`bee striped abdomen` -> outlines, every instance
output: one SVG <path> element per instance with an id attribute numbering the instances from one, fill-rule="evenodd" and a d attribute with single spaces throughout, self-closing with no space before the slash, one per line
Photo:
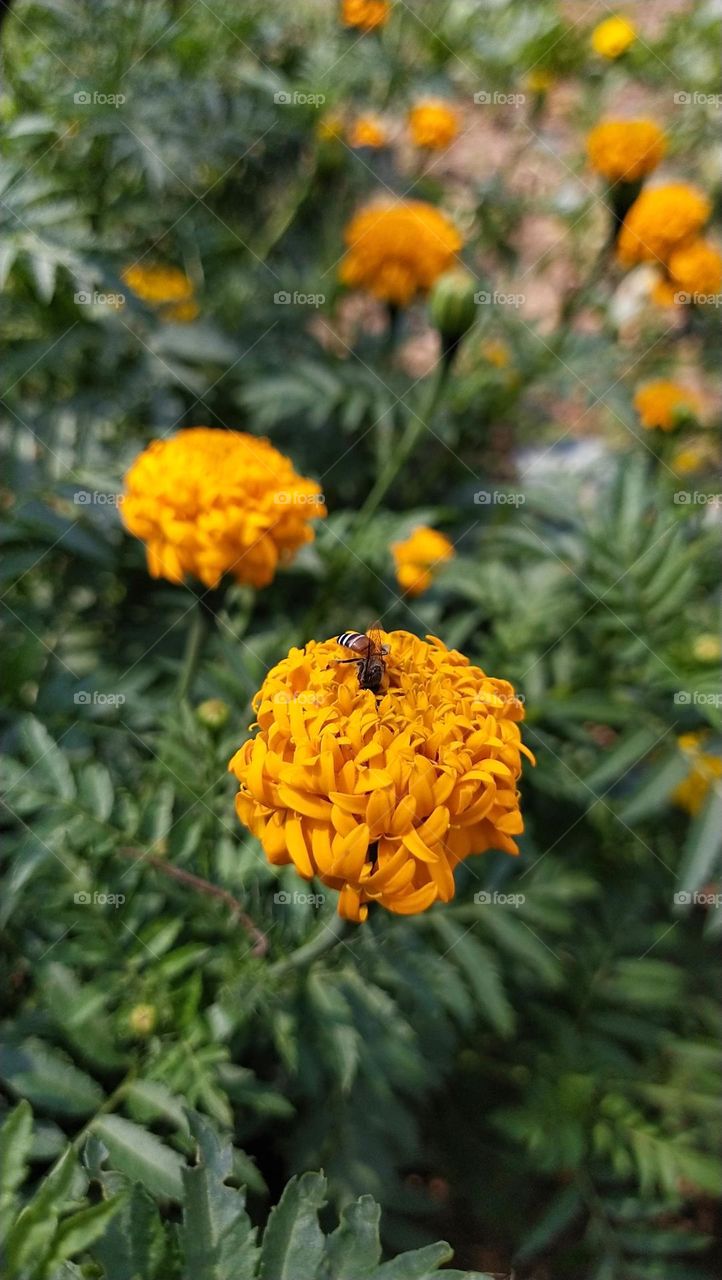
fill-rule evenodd
<path id="1" fill-rule="evenodd" d="M 347 648 L 361 653 L 367 651 L 369 644 L 369 637 L 365 634 L 352 631 L 347 631 L 337 637 L 337 643 Z"/>

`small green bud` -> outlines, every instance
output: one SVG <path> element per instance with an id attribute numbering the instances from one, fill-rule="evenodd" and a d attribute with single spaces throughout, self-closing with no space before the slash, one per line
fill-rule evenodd
<path id="1" fill-rule="evenodd" d="M 204 701 L 196 707 L 196 715 L 199 721 L 210 729 L 222 729 L 228 721 L 230 713 L 229 705 L 219 698 L 213 698 Z"/>
<path id="2" fill-rule="evenodd" d="M 443 274 L 437 279 L 429 295 L 429 313 L 432 321 L 441 334 L 445 347 L 455 345 L 473 325 L 476 317 L 476 306 L 475 297 L 477 281 L 467 272 L 459 269 L 454 269 Z"/>

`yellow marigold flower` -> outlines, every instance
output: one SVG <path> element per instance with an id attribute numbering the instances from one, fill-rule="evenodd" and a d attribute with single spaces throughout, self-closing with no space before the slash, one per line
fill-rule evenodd
<path id="1" fill-rule="evenodd" d="M 636 182 L 654 170 L 660 162 L 666 152 L 666 138 L 664 133 L 654 121 L 647 119 L 633 120 L 613 120 L 601 122 L 587 136 L 587 153 L 591 167 L 611 182 Z"/>
<path id="2" fill-rule="evenodd" d="M 667 267 L 675 292 L 686 293 L 691 301 L 695 295 L 702 296 L 717 295 L 722 285 L 722 256 L 716 247 L 704 239 L 700 238 L 675 250 L 670 254 Z"/>
<path id="3" fill-rule="evenodd" d="M 388 139 L 386 131 L 382 124 L 372 116 L 365 116 L 357 119 L 350 127 L 347 134 L 347 140 L 349 145 L 354 148 L 366 147 L 375 148 L 380 148 L 386 145 Z"/>
<path id="4" fill-rule="evenodd" d="M 592 33 L 592 45 L 595 52 L 608 59 L 615 59 L 625 52 L 636 38 L 636 29 L 631 21 L 622 15 L 613 15 L 596 26 Z"/>
<path id="5" fill-rule="evenodd" d="M 703 731 L 681 735 L 678 739 L 678 747 L 690 760 L 690 770 L 688 775 L 676 788 L 672 797 L 673 801 L 692 816 L 696 816 L 703 807 L 711 787 L 722 778 L 722 755 L 704 752 L 703 747 L 709 735 Z"/>
<path id="6" fill-rule="evenodd" d="M 389 19 L 391 6 L 388 0 L 343 0 L 341 13 L 342 21 L 346 26 L 355 27 L 365 32 L 369 32 L 385 25 Z"/>
<path id="7" fill-rule="evenodd" d="M 311 641 L 302 649 L 294 648 L 268 675 L 253 701 L 258 731 L 234 756 L 228 766 L 241 784 L 235 803 L 239 818 L 261 841 L 268 860 L 275 865 L 293 864 L 303 879 L 315 876 L 340 893 L 338 911 L 346 918 L 362 922 L 372 901 L 397 914 L 413 914 L 454 896 L 454 869 L 465 857 L 492 848 L 517 853 L 513 837 L 523 830 L 517 787 L 523 754 L 534 761 L 519 732 L 524 709 L 508 682 L 488 676 L 433 636 L 424 641 L 403 630 L 384 635 L 389 651 L 380 695 L 359 688 L 356 665 L 339 663 L 346 653 L 335 640 Z"/>
<path id="8" fill-rule="evenodd" d="M 435 572 L 442 563 L 454 557 L 453 545 L 444 534 L 426 526 L 419 526 L 406 540 L 391 544 L 391 548 L 395 564 L 397 580 L 403 591 L 412 596 L 416 596 L 424 592 L 431 586 Z"/>
<path id="9" fill-rule="evenodd" d="M 707 459 L 705 450 L 692 446 L 675 452 L 671 462 L 672 469 L 676 474 L 684 476 L 692 474 L 700 470 Z"/>
<path id="10" fill-rule="evenodd" d="M 671 430 L 677 426 L 681 418 L 691 415 L 698 416 L 702 405 L 697 394 L 680 384 L 670 380 L 659 379 L 640 385 L 634 396 L 634 406 L 638 413 L 643 426 L 648 429 Z"/>
<path id="11" fill-rule="evenodd" d="M 181 324 L 193 322 L 197 318 L 200 313 L 200 309 L 194 298 L 190 300 L 173 304 L 162 308 L 161 313 L 162 318 L 169 322 Z"/>
<path id="12" fill-rule="evenodd" d="M 633 402 L 643 427 L 647 429 L 658 429 L 669 431 L 675 428 L 683 417 L 699 415 L 701 407 L 699 396 L 682 385 L 671 380 L 659 379 L 641 385 L 635 393 Z"/>
<path id="13" fill-rule="evenodd" d="M 408 122 L 413 142 L 418 146 L 432 150 L 440 150 L 445 148 L 456 138 L 459 129 L 458 114 L 442 99 L 429 99 L 417 103 L 408 114 Z"/>
<path id="14" fill-rule="evenodd" d="M 672 307 L 676 305 L 676 296 L 677 290 L 666 275 L 662 275 L 655 280 L 652 286 L 650 295 L 653 302 L 659 307 Z"/>
<path id="15" fill-rule="evenodd" d="M 182 270 L 175 267 L 135 264 L 125 269 L 121 274 L 121 278 L 134 295 L 149 305 L 177 304 L 190 302 L 193 298 L 194 289 L 192 283 Z"/>
<path id="16" fill-rule="evenodd" d="M 242 583 L 261 588 L 272 581 L 278 564 L 290 560 L 299 547 L 314 538 L 308 521 L 327 512 L 315 482 L 297 475 L 289 459 L 275 449 L 268 440 L 233 431 L 199 427 L 183 430 L 167 440 L 155 440 L 136 459 L 126 475 L 120 515 L 129 531 L 145 542 L 149 574 L 178 583 L 190 574 L 210 588 L 216 586 L 226 572 Z"/>
<path id="17" fill-rule="evenodd" d="M 367 206 L 354 216 L 346 228 L 345 239 L 348 249 L 340 268 L 339 277 L 343 283 L 354 288 L 364 288 L 378 298 L 400 306 L 407 305 L 418 291 L 427 291 L 439 275 L 451 265 L 462 244 L 461 236 L 451 221 L 439 210 L 424 201 L 393 201 Z"/>
<path id="18" fill-rule="evenodd" d="M 657 260 L 666 262 L 670 254 L 683 243 L 696 237 L 710 215 L 711 209 L 710 203 L 704 194 L 688 184 L 678 183 L 643 190 L 627 214 L 621 229 L 618 241 L 618 257 L 623 266 L 632 266 L 639 262 Z"/>

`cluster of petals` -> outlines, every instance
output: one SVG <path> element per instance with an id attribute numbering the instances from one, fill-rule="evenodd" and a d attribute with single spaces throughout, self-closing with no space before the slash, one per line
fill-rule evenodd
<path id="1" fill-rule="evenodd" d="M 697 238 L 701 229 L 710 216 L 711 206 L 706 196 L 696 188 L 683 182 L 661 186 L 645 188 L 627 213 L 618 238 L 617 252 L 621 264 L 628 267 L 646 261 L 666 263 L 674 251 Z"/>
<path id="2" fill-rule="evenodd" d="M 235 801 L 239 820 L 259 838 L 269 862 L 276 865 L 292 864 L 303 879 L 317 877 L 339 893 L 338 913 L 351 920 L 362 921 L 372 901 L 398 914 L 413 914 L 454 896 L 454 868 L 468 856 L 493 848 L 516 854 L 515 836 L 523 830 L 517 786 L 523 755 L 534 760 L 521 738 L 522 705 L 508 681 L 492 678 L 434 637 L 424 640 L 398 630 L 382 637 L 388 648 L 384 681 L 378 695 L 360 688 L 355 664 L 340 664 L 348 654 L 335 640 L 308 643 L 303 650 L 295 648 L 269 673 L 253 702 L 257 732 L 237 752 L 228 766 L 241 785 Z"/>
<path id="3" fill-rule="evenodd" d="M 341 18 L 344 25 L 356 28 L 364 32 L 370 32 L 386 24 L 390 15 L 391 6 L 388 0 L 342 0 Z"/>
<path id="4" fill-rule="evenodd" d="M 704 805 L 711 788 L 722 780 L 722 755 L 704 750 L 709 736 L 704 730 L 681 735 L 678 739 L 678 746 L 689 762 L 689 771 L 686 778 L 678 785 L 673 794 L 673 801 L 693 817 L 698 814 Z"/>
<path id="5" fill-rule="evenodd" d="M 440 150 L 446 147 L 456 138 L 459 128 L 457 112 L 442 99 L 428 99 L 418 102 L 410 111 L 408 117 L 409 130 L 413 141 L 417 146 L 431 150 Z"/>
<path id="6" fill-rule="evenodd" d="M 145 542 L 149 574 L 177 583 L 192 575 L 210 588 L 216 586 L 225 574 L 254 587 L 264 587 L 273 580 L 278 564 L 288 561 L 301 545 L 314 539 L 310 521 L 327 513 L 316 483 L 297 475 L 290 460 L 273 447 L 268 440 L 235 431 L 199 427 L 186 429 L 167 439 L 153 441 L 133 463 L 126 476 L 120 511 L 128 531 Z"/>
<path id="7" fill-rule="evenodd" d="M 345 239 L 348 249 L 340 268 L 340 280 L 349 287 L 365 289 L 381 300 L 400 306 L 406 306 L 419 291 L 427 291 L 439 276 L 450 267 L 462 245 L 462 239 L 456 227 L 444 213 L 425 201 L 398 201 L 376 203 L 363 209 L 352 218 L 345 231 Z"/>
<path id="8" fill-rule="evenodd" d="M 416 596 L 424 592 L 431 586 L 435 572 L 442 564 L 452 558 L 454 554 L 453 545 L 443 533 L 426 526 L 420 526 L 414 530 L 407 539 L 392 544 L 391 548 L 395 564 L 397 580 L 404 592 L 412 596 Z"/>
<path id="9" fill-rule="evenodd" d="M 652 172 L 662 160 L 666 150 L 666 139 L 664 133 L 654 121 L 647 119 L 602 121 L 587 136 L 587 153 L 591 167 L 611 182 L 635 182 Z"/>
<path id="10" fill-rule="evenodd" d="M 182 323 L 194 320 L 199 312 L 192 281 L 177 267 L 158 264 L 145 265 L 137 263 L 124 269 L 121 275 L 123 282 L 134 295 L 150 307 L 162 308 L 161 314 L 164 319 Z"/>
<path id="11" fill-rule="evenodd" d="M 683 417 L 688 416 L 696 417 L 700 414 L 701 404 L 699 398 L 693 391 L 674 381 L 663 379 L 656 379 L 641 385 L 635 393 L 633 401 L 643 427 L 647 429 L 658 429 L 669 431 L 675 428 Z"/>
<path id="12" fill-rule="evenodd" d="M 382 122 L 372 115 L 358 117 L 349 127 L 347 133 L 347 140 L 350 147 L 357 148 L 366 147 L 376 149 L 384 147 L 388 140 L 388 134 Z"/>
<path id="13" fill-rule="evenodd" d="M 636 29 L 631 21 L 623 15 L 612 15 L 597 25 L 592 32 L 592 46 L 597 54 L 611 60 L 615 59 L 625 52 L 634 41 L 636 37 Z"/>

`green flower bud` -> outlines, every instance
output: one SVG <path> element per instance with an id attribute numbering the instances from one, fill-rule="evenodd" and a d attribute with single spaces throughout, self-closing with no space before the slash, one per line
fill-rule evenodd
<path id="1" fill-rule="evenodd" d="M 210 729 L 222 729 L 229 720 L 230 710 L 227 703 L 217 698 L 213 698 L 204 701 L 196 707 L 196 715 L 199 721 Z"/>
<path id="2" fill-rule="evenodd" d="M 452 356 L 459 342 L 472 326 L 476 317 L 476 282 L 470 274 L 460 269 L 454 269 L 443 274 L 437 279 L 429 295 L 429 313 L 432 321 L 440 333 L 442 340 L 442 347 L 447 358 Z"/>

